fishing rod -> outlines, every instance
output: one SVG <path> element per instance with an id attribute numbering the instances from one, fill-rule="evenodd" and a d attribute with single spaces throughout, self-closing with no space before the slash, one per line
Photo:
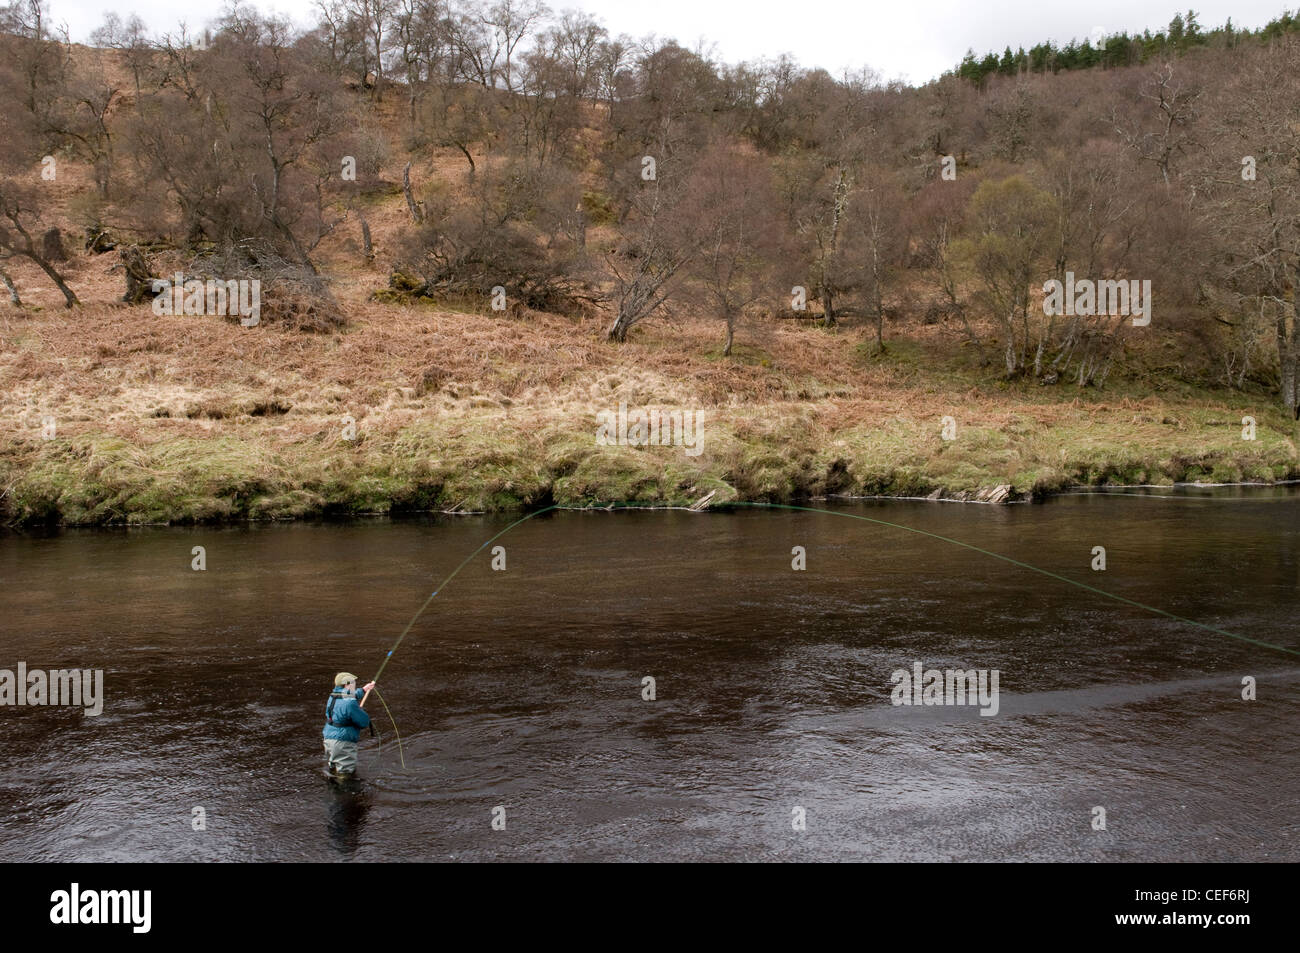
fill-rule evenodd
<path id="1" fill-rule="evenodd" d="M 990 551 L 966 542 L 898 523 L 831 509 L 785 504 L 734 501 L 719 505 L 719 509 L 730 507 L 748 507 L 810 512 L 857 520 L 904 531 L 938 540 L 970 550 L 1040 574 L 1112 600 L 1145 610 L 1188 625 L 1250 644 L 1300 657 L 1300 651 L 1255 639 L 1177 615 L 1157 607 L 1124 597 L 996 552 Z M 518 519 L 484 542 L 458 565 L 427 598 L 408 623 L 386 655 L 373 681 L 377 681 L 401 643 L 438 594 L 485 548 L 518 526 L 536 517 L 558 509 L 580 510 L 644 510 L 658 508 L 620 502 L 582 507 L 567 507 L 557 504 L 537 510 Z"/>

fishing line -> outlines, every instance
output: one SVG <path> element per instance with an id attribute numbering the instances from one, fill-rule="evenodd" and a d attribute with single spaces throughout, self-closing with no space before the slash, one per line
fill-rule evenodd
<path id="1" fill-rule="evenodd" d="M 1295 500 L 1291 497 L 1256 498 L 1248 497 L 1239 497 L 1227 498 L 1186 494 L 1156 493 L 1142 493 L 1136 491 L 1142 489 L 1170 489 L 1170 487 L 1148 486 L 1139 487 L 1132 490 L 1079 491 L 1063 492 L 1053 495 L 1062 497 L 1123 498 L 1177 502 L 1200 503 L 1210 505 L 1241 504 L 1274 504 L 1289 503 L 1294 504 Z M 1266 484 L 1226 484 L 1217 486 L 1269 486 Z"/>
<path id="2" fill-rule="evenodd" d="M 378 671 L 372 680 L 376 682 L 396 650 L 419 618 L 442 589 L 480 552 L 491 543 L 522 523 L 542 514 L 559 508 L 559 505 L 553 505 L 527 515 L 509 525 L 482 544 L 463 561 L 428 597 L 399 636 L 393 647 L 388 652 Z"/>
<path id="3" fill-rule="evenodd" d="M 989 556 L 1121 603 L 1136 607 L 1225 637 L 1300 657 L 1300 651 L 1255 639 L 1177 615 L 1156 607 L 1112 593 L 1005 555 L 990 551 L 966 542 L 894 522 L 828 509 L 782 504 L 755 502 L 729 502 L 718 506 L 718 510 L 730 507 L 752 507 L 817 513 L 867 522 L 935 539 Z M 519 525 L 545 513 L 558 509 L 575 510 L 646 510 L 657 508 L 623 502 L 583 507 L 564 507 L 558 504 L 535 511 L 513 522 L 479 546 L 434 590 L 417 611 L 388 652 L 375 677 L 376 681 L 406 636 L 440 591 L 476 556 L 486 547 Z"/>
<path id="4" fill-rule="evenodd" d="M 727 506 L 756 506 L 815 512 L 861 520 L 906 531 L 936 539 L 969 549 L 1041 574 L 1113 600 L 1125 603 L 1201 629 L 1241 641 L 1293 655 L 1300 656 L 1300 651 L 1254 639 L 1186 618 L 1146 604 L 1115 594 L 1001 554 L 986 550 L 965 542 L 904 525 L 854 514 L 815 508 L 779 504 L 745 503 L 728 503 Z"/>
<path id="5" fill-rule="evenodd" d="M 373 690 L 387 713 L 394 728 L 397 743 L 402 766 L 404 770 L 406 768 L 400 734 L 395 721 L 389 708 L 379 692 L 377 686 Z M 382 737 L 380 737 L 379 742 L 380 747 L 379 752 L 379 758 L 382 758 Z"/>
<path id="6" fill-rule="evenodd" d="M 480 552 L 491 543 L 518 525 L 534 517 L 558 508 L 558 506 L 551 506 L 527 515 L 511 524 L 483 543 L 475 550 L 434 590 L 417 611 L 388 652 L 372 680 L 376 683 L 396 650 L 419 618 L 439 592 Z M 405 765 L 399 731 L 391 712 L 375 686 L 373 690 L 388 714 L 396 736 L 403 769 Z"/>

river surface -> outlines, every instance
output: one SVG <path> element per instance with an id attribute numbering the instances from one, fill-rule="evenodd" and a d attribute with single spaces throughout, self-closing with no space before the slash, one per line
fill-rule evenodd
<path id="1" fill-rule="evenodd" d="M 25 860 L 515 860 L 1300 861 L 1300 658 L 1107 597 L 1105 592 L 1226 632 L 1300 652 L 1300 493 L 1281 488 L 1080 495 L 1014 507 L 889 501 L 809 504 L 898 526 L 794 510 L 548 512 L 504 534 L 505 571 L 485 548 L 437 595 L 394 654 L 379 684 L 393 717 L 370 700 L 379 737 L 361 739 L 360 782 L 343 788 L 323 777 L 322 710 L 337 670 L 372 676 L 426 597 L 468 556 L 512 519 L 479 517 L 19 533 L 0 535 L 0 669 L 104 669 L 103 714 L 67 707 L 3 706 L 4 769 L 0 776 L 0 830 L 6 861 Z M 892 672 L 922 668 L 999 671 L 999 711 L 984 717 L 974 705 L 894 706 Z M 206 571 L 191 569 L 194 546 L 205 547 Z M 1256 679 L 1257 700 L 1242 700 L 1244 676 Z M 794 546 L 806 550 L 806 570 L 792 569 Z M 1092 570 L 1096 546 L 1105 547 L 1106 570 Z"/>

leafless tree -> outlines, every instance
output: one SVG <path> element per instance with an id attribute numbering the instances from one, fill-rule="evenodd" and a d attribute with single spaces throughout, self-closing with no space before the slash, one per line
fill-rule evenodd
<path id="1" fill-rule="evenodd" d="M 1236 302 L 1228 324 L 1250 321 L 1255 313 L 1271 318 L 1277 353 L 1280 403 L 1294 416 L 1300 417 L 1300 258 L 1300 123 L 1296 122 L 1295 105 L 1300 99 L 1300 45 L 1293 36 L 1283 36 L 1264 48 L 1249 53 L 1217 92 L 1208 119 L 1211 130 L 1197 170 L 1198 208 L 1216 237 L 1216 251 L 1206 282 Z"/>
<path id="2" fill-rule="evenodd" d="M 1112 124 L 1117 134 L 1143 161 L 1152 163 L 1158 168 L 1166 186 L 1170 185 L 1174 160 L 1186 154 L 1193 146 L 1194 125 L 1199 115 L 1198 105 L 1202 95 L 1201 87 L 1183 75 L 1185 69 L 1165 62 L 1137 90 L 1138 100 L 1127 114 L 1112 111 Z"/>
<path id="3" fill-rule="evenodd" d="M 774 299 L 783 292 L 771 280 L 781 255 L 777 202 L 766 163 L 754 156 L 718 143 L 703 156 L 694 168 L 685 205 L 691 220 L 688 231 L 699 236 L 697 253 L 690 262 L 690 273 L 698 287 L 698 295 L 709 312 L 724 321 L 726 332 L 723 356 L 731 355 L 737 322 L 750 307 L 762 298 Z"/>

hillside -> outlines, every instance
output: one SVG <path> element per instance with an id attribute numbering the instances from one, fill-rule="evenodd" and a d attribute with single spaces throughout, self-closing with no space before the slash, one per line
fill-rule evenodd
<path id="1" fill-rule="evenodd" d="M 1143 228 L 1182 238 L 1129 255 L 1119 231 L 1098 232 L 1093 271 L 1072 257 L 1081 274 L 1181 275 L 1159 287 L 1172 306 L 1140 334 L 1127 321 L 1070 332 L 1040 324 L 1042 295 L 1026 296 L 1010 325 L 999 318 L 1001 280 L 982 225 L 1011 208 L 1025 222 L 1051 191 L 1053 154 L 1036 128 L 1009 155 L 994 122 L 1007 102 L 1067 89 L 1083 97 L 1101 74 L 1044 75 L 981 90 L 955 76 L 922 90 L 862 91 L 873 131 L 951 96 L 976 111 L 935 132 L 943 141 L 910 167 L 890 151 L 849 155 L 798 109 L 728 134 L 720 175 L 710 176 L 710 133 L 678 142 L 675 155 L 692 155 L 689 177 L 662 176 L 656 197 L 686 181 L 654 232 L 634 189 L 642 151 L 617 108 L 585 94 L 554 159 L 519 153 L 509 132 L 454 132 L 481 108 L 515 116 L 514 94 L 480 92 L 443 110 L 439 135 L 411 133 L 411 86 L 395 78 L 380 90 L 323 72 L 349 118 L 330 138 L 364 133 L 379 142 L 357 188 L 332 178 L 289 180 L 285 190 L 325 182 L 320 215 L 331 222 L 305 258 L 320 275 L 320 299 L 342 315 L 340 325 L 299 330 L 273 317 L 249 328 L 220 315 L 156 315 L 149 302 L 123 303 L 122 249 L 142 247 L 154 275 L 197 274 L 215 245 L 214 210 L 201 213 L 199 243 L 190 243 L 160 173 L 179 153 L 132 155 L 132 111 L 145 115 L 122 51 L 75 49 L 72 71 L 107 70 L 115 172 L 104 196 L 103 158 L 69 146 L 57 152 L 59 173 L 29 221 L 62 230 L 69 258 L 56 266 L 79 302 L 71 309 L 35 258 L 12 252 L 0 259 L 23 303 L 0 307 L 0 505 L 7 523 L 143 523 L 423 511 L 468 512 L 623 501 L 665 505 L 883 495 L 1002 501 L 1032 499 L 1074 485 L 1271 481 L 1300 478 L 1293 405 L 1279 401 L 1280 368 L 1267 323 L 1243 344 L 1223 328 L 1224 299 L 1174 283 L 1207 276 L 1227 237 L 1172 200 L 1150 210 Z M 599 444 L 596 417 L 623 406 L 699 413 L 701 449 Z M 609 328 L 627 306 L 626 275 L 671 242 L 696 233 L 664 306 L 639 316 L 619 342 Z M 886 217 L 898 234 L 816 256 L 825 208 L 843 206 L 858 236 Z M 1138 157 L 1098 173 L 1097 193 L 1150 195 L 1157 166 Z M 1050 213 L 1040 232 L 1020 237 L 1032 288 L 1056 272 L 1048 259 Z M 1292 305 L 1292 288 L 1247 287 L 1238 270 L 1221 280 L 1240 315 L 1271 295 Z M 28 146 L 3 166 L 16 190 L 40 179 L 42 149 Z M 242 220 L 246 195 L 227 211 L 234 234 L 248 234 L 303 199 Z M 944 213 L 942 158 L 959 155 L 957 206 Z M 116 238 L 117 248 L 97 254 L 78 239 L 96 222 Z M 1104 81 L 1134 92 L 1150 70 L 1136 65 Z M 1033 365 L 1034 346 L 1060 349 L 1058 376 Z M 401 185 L 406 164 L 426 222 L 415 224 Z M 301 242 L 306 214 L 260 240 Z M 873 207 L 872 190 L 888 173 L 898 201 Z M 760 244 L 778 220 L 793 222 L 781 247 Z M 789 288 L 808 285 L 809 310 L 791 310 Z M 484 237 L 482 221 L 499 200 L 508 212 Z M 718 283 L 722 247 L 741 279 Z M 936 221 L 966 242 L 935 247 Z M 419 265 L 422 286 L 415 295 L 398 281 Z M 897 128 L 898 155 L 923 129 Z M 495 284 L 509 289 L 507 310 L 491 308 Z M 758 203 L 728 184 L 749 175 Z M 362 254 L 362 215 L 373 240 L 373 261 Z M 532 190 L 514 206 L 510 191 L 522 180 Z M 889 266 L 864 279 L 866 265 L 875 255 Z M 257 151 L 233 132 L 225 149 Z M 1256 420 L 1255 440 L 1242 439 L 1244 416 Z M 580 240 L 567 218 L 578 195 Z"/>

